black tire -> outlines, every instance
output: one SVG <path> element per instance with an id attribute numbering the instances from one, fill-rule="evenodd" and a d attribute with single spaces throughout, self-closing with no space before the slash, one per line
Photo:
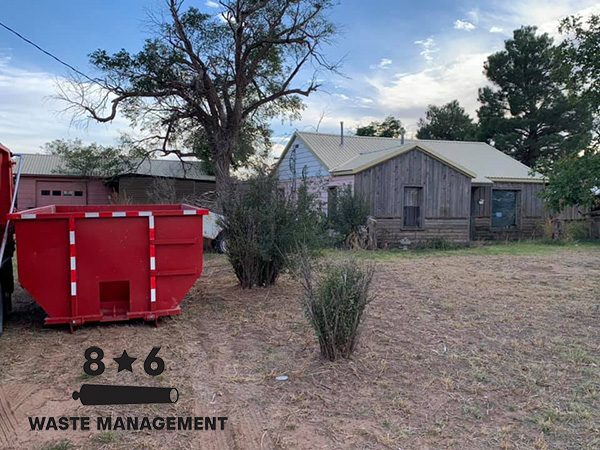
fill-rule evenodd
<path id="1" fill-rule="evenodd" d="M 213 245 L 214 249 L 219 253 L 223 254 L 227 253 L 227 241 L 223 234 L 219 234 L 215 239 Z"/>

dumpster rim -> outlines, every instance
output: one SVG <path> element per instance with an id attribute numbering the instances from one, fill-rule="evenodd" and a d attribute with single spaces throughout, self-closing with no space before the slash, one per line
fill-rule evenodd
<path id="1" fill-rule="evenodd" d="M 16 221 L 22 220 L 51 219 L 69 219 L 94 218 L 98 219 L 107 218 L 126 218 L 139 217 L 162 216 L 202 216 L 208 215 L 210 210 L 183 203 L 171 204 L 167 206 L 180 206 L 180 209 L 157 209 L 166 205 L 152 204 L 128 205 L 74 205 L 87 207 L 100 206 L 104 209 L 109 206 L 109 210 L 83 211 L 77 211 L 45 212 L 51 209 L 62 205 L 48 205 L 17 212 L 7 215 L 8 219 Z M 136 210 L 127 210 L 127 207 L 136 207 Z"/>

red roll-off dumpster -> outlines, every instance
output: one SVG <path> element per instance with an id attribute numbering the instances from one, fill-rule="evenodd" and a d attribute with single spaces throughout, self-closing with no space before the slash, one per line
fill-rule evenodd
<path id="1" fill-rule="evenodd" d="M 208 210 L 184 204 L 172 205 L 51 206 L 32 209 L 9 215 L 15 225 L 19 281 L 49 316 L 44 320 L 48 324 L 70 323 L 71 327 L 94 321 L 114 321 L 141 318 L 148 321 L 156 321 L 159 316 L 180 314 L 179 303 L 202 273 L 203 237 L 203 215 L 208 214 Z"/>

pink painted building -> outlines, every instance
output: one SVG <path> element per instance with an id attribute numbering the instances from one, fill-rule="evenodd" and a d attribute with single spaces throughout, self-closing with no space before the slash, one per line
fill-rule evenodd
<path id="1" fill-rule="evenodd" d="M 24 154 L 21 180 L 17 200 L 17 209 L 22 210 L 49 205 L 102 205 L 111 203 L 111 197 L 114 192 L 120 192 L 135 204 L 152 203 L 148 193 L 155 177 L 173 179 L 175 192 L 178 202 L 190 197 L 203 195 L 214 190 L 214 177 L 206 174 L 200 162 L 196 161 L 182 162 L 178 160 L 146 160 L 136 166 L 134 173 L 125 173 L 113 178 L 109 184 L 103 177 L 86 178 L 74 173 L 65 172 L 60 157 L 46 154 Z"/>
<path id="2" fill-rule="evenodd" d="M 110 204 L 110 196 L 113 190 L 104 184 L 101 178 L 87 179 L 77 175 L 64 174 L 60 169 L 61 163 L 60 158 L 52 155 L 36 154 L 24 154 L 20 185 L 18 193 L 17 204 L 18 209 L 22 210 L 54 204 L 65 205 Z"/>

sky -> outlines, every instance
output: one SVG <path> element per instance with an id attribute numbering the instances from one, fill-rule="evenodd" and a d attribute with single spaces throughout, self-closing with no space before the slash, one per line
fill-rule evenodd
<path id="1" fill-rule="evenodd" d="M 330 17 L 338 26 L 340 33 L 325 52 L 330 61 L 343 59 L 342 75 L 318 73 L 324 88 L 308 98 L 301 120 L 293 122 L 273 121 L 274 139 L 273 156 L 279 154 L 295 130 L 338 133 L 343 120 L 346 132 L 351 132 L 358 126 L 393 115 L 402 121 L 410 137 L 416 132 L 417 123 L 429 104 L 441 105 L 456 98 L 473 118 L 478 107 L 477 90 L 487 83 L 482 68 L 487 56 L 502 49 L 505 40 L 511 37 L 513 30 L 523 25 L 534 25 L 560 40 L 557 28 L 559 20 L 571 14 L 600 14 L 600 2 L 584 0 L 516 0 L 458 1 L 341 0 L 330 12 Z M 116 144 L 120 133 L 128 131 L 128 121 L 122 116 L 107 124 L 73 122 L 71 114 L 64 111 L 66 105 L 56 100 L 57 86 L 69 73 L 65 67 L 0 27 L 0 141 L 15 152 L 41 152 L 43 144 L 52 140 L 80 138 L 85 142 L 97 142 L 107 145 Z M 132 52 L 138 51 L 153 31 L 148 15 L 161 9 L 162 0 L 61 0 L 54 2 L 43 0 L 4 0 L 0 6 L 0 21 L 73 66 L 92 76 L 98 75 L 88 63 L 88 54 L 99 48 L 114 52 L 124 48 Z M 212 0 L 186 0 L 184 5 L 194 6 L 210 14 L 219 15 L 220 6 Z"/>

